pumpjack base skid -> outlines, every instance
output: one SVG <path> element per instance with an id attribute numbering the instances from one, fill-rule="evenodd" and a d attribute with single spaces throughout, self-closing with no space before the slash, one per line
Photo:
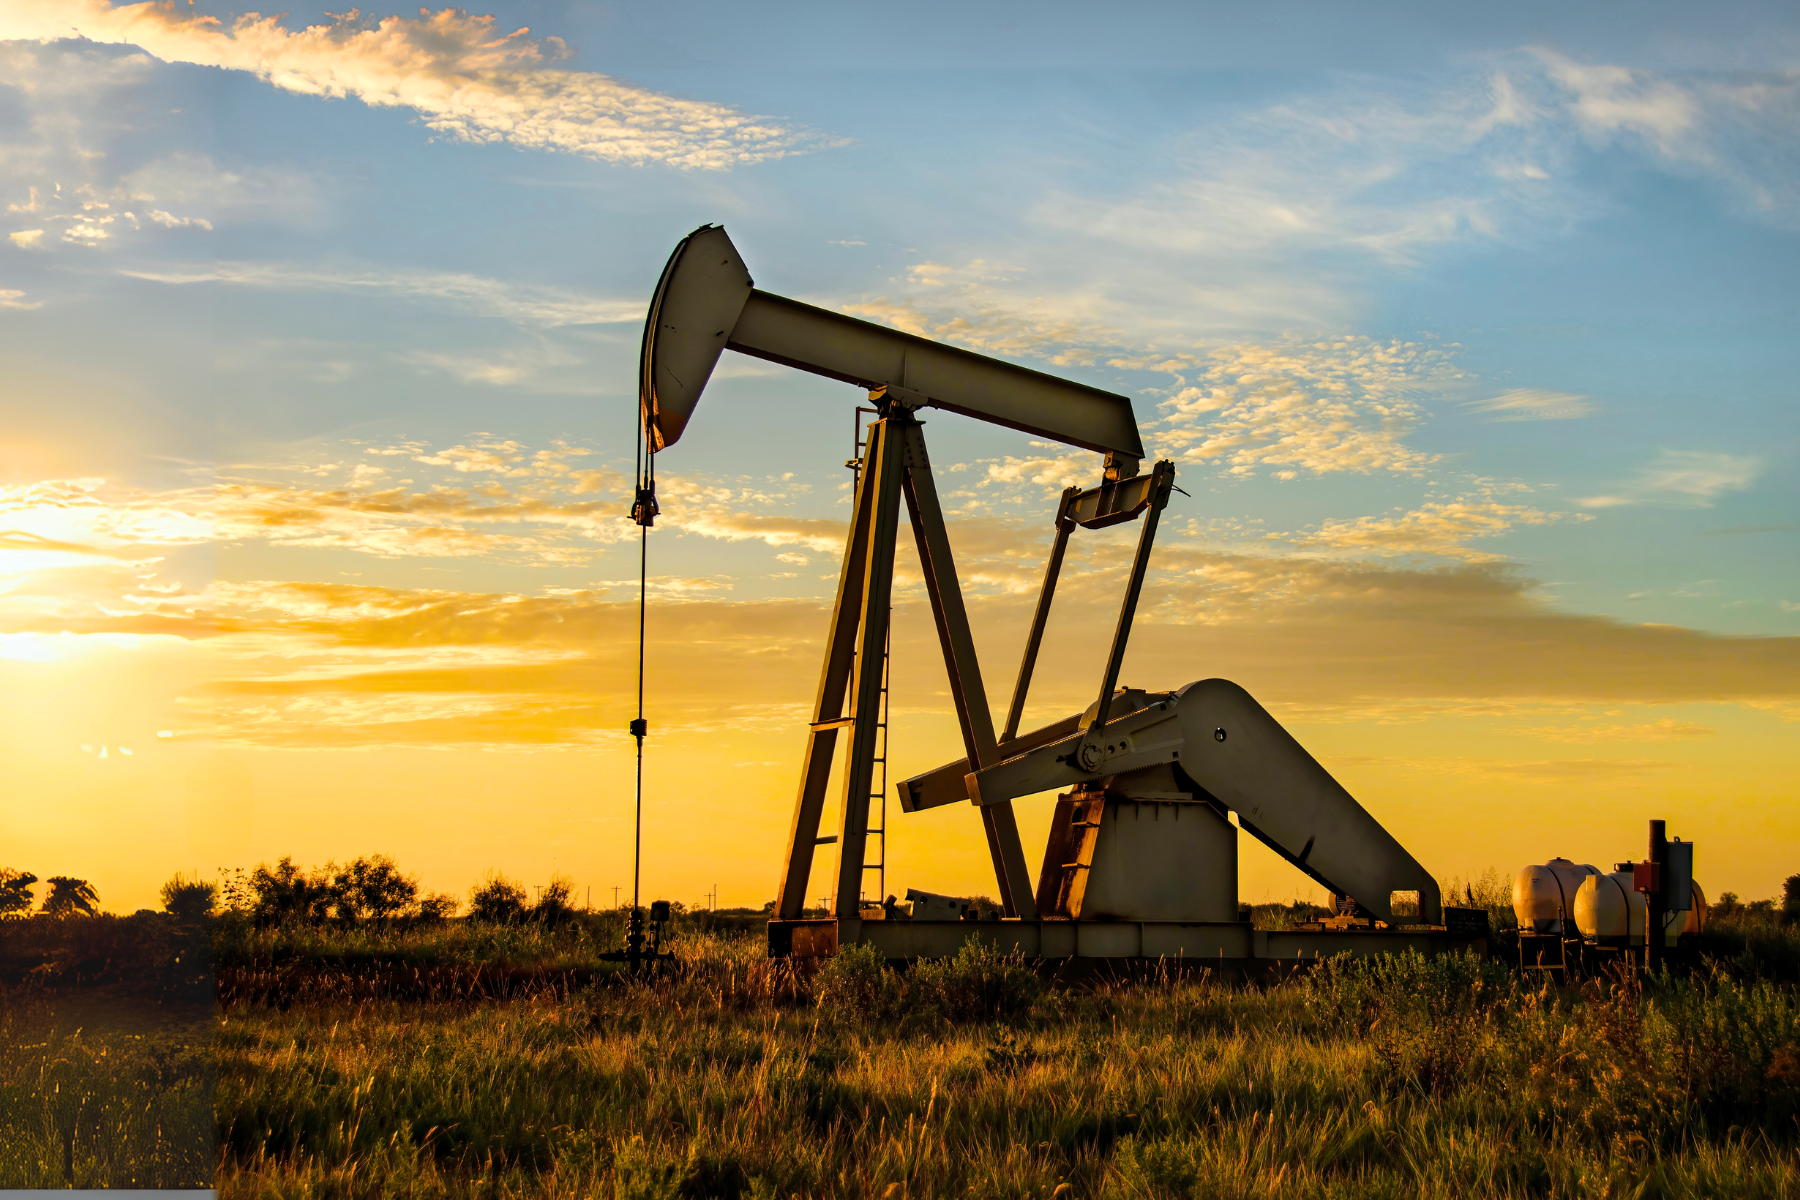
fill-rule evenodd
<path id="1" fill-rule="evenodd" d="M 1177 961 L 1191 965 L 1239 968 L 1260 963 L 1313 961 L 1347 953 L 1355 957 L 1415 950 L 1427 956 L 1470 950 L 1485 956 L 1488 938 L 1431 926 L 1337 930 L 1258 930 L 1244 922 L 1094 921 L 1007 919 L 995 921 L 815 919 L 770 921 L 767 931 L 771 958 L 824 959 L 851 945 L 872 945 L 890 962 L 953 957 L 970 938 L 999 952 L 1034 960 Z"/>

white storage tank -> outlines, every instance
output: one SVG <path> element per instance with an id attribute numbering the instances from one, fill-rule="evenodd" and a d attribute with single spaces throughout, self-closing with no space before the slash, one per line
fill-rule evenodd
<path id="1" fill-rule="evenodd" d="M 1582 883 L 1574 899 L 1573 914 L 1576 926 L 1584 938 L 1604 944 L 1639 944 L 1643 943 L 1647 903 L 1646 896 L 1634 890 L 1632 871 L 1623 870 L 1592 877 Z"/>
<path id="2" fill-rule="evenodd" d="M 1574 910 L 1577 894 L 1586 879 L 1600 876 L 1595 867 L 1558 857 L 1541 864 L 1526 866 L 1516 876 L 1513 887 L 1513 906 L 1520 931 L 1528 933 L 1553 934 L 1573 932 Z"/>
<path id="3" fill-rule="evenodd" d="M 1582 936 L 1588 940 L 1610 945 L 1641 945 L 1644 941 L 1647 912 L 1647 896 L 1634 890 L 1633 872 L 1627 867 L 1607 875 L 1598 875 L 1584 882 L 1576 894 L 1574 906 L 1574 921 Z M 1706 901 L 1700 885 L 1695 881 L 1686 911 L 1672 911 L 1667 914 L 1666 944 L 1673 947 L 1682 933 L 1697 934 L 1705 927 Z"/>

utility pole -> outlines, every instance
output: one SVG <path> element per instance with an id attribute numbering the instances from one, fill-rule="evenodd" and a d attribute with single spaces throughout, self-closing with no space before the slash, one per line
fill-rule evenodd
<path id="1" fill-rule="evenodd" d="M 614 909 L 616 910 L 618 906 L 618 902 L 620 887 L 615 885 L 612 890 L 614 891 L 615 895 Z"/>

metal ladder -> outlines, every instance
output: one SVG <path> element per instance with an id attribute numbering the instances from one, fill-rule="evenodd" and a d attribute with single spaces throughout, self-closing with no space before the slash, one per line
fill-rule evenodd
<path id="1" fill-rule="evenodd" d="M 863 862 L 864 883 L 868 872 L 873 871 L 877 874 L 876 902 L 883 902 L 887 894 L 885 885 L 887 805 L 889 694 L 891 675 L 892 606 L 890 602 L 887 637 L 884 642 L 879 717 L 877 728 L 879 732 L 879 753 L 874 759 L 874 787 L 869 796 L 870 801 L 879 801 L 879 827 L 872 825 L 867 830 L 868 839 L 878 839 L 879 845 L 876 862 Z M 880 409 L 859 405 L 853 414 L 854 426 L 853 436 L 854 456 L 845 463 L 853 472 L 853 491 L 859 485 L 867 442 L 864 432 L 864 415 L 880 417 Z M 867 891 L 859 886 L 859 897 L 867 901 Z"/>

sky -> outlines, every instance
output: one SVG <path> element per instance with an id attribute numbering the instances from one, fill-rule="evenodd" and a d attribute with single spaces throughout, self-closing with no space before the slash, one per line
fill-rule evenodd
<path id="1" fill-rule="evenodd" d="M 1708 891 L 1767 897 L 1800 867 L 1800 16 L 1790 6 L 1321 4 L 570 4 L 266 15 L 213 2 L 0 1 L 0 867 L 88 877 L 115 912 L 149 905 L 170 874 L 388 853 L 432 890 L 460 893 L 493 869 L 535 886 L 560 873 L 598 905 L 630 887 L 638 549 L 629 509 L 639 332 L 660 268 L 682 234 L 723 223 L 761 288 L 1129 395 L 1150 451 L 1179 471 L 1121 682 L 1157 691 L 1220 675 L 1245 685 L 1438 877 L 1464 880 L 1561 855 L 1602 866 L 1642 855 L 1647 817 L 1697 844 L 1696 876 Z M 774 895 L 848 509 L 855 389 L 728 354 L 681 441 L 658 458 L 663 514 L 649 540 L 643 897 L 759 905 Z M 928 438 L 994 706 L 1010 689 L 1061 488 L 1098 482 L 1100 458 L 948 413 L 927 413 Z M 1026 724 L 1085 708 L 1097 687 L 1134 529 L 1077 535 Z M 916 562 L 902 550 L 895 612 L 891 782 L 962 754 Z M 890 804 L 886 891 L 995 892 L 978 819 L 961 806 L 907 816 Z M 1246 837 L 1239 890 L 1256 902 L 1320 893 Z M 1038 796 L 1016 805 L 1034 864 L 1052 802 Z"/>

